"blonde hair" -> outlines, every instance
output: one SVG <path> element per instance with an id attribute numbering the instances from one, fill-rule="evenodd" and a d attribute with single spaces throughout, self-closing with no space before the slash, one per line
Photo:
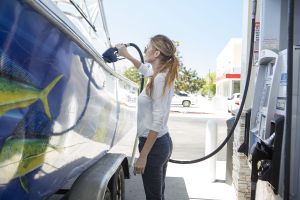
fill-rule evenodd
<path id="1" fill-rule="evenodd" d="M 167 87 L 170 88 L 178 76 L 179 62 L 175 54 L 176 52 L 176 48 L 174 44 L 167 36 L 161 35 L 156 35 L 150 39 L 150 41 L 154 48 L 161 52 L 160 53 L 159 59 L 163 66 L 159 71 L 155 72 L 148 83 L 146 87 L 146 94 L 149 96 L 153 95 L 152 94 L 153 87 L 154 83 L 154 80 L 157 74 L 164 72 L 166 72 L 166 77 L 162 95 L 164 95 Z"/>

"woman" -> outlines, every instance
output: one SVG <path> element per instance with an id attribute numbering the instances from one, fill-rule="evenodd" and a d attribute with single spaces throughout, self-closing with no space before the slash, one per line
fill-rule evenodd
<path id="1" fill-rule="evenodd" d="M 152 37 L 144 52 L 146 64 L 143 64 L 129 54 L 126 48 L 123 44 L 117 44 L 118 54 L 130 60 L 139 71 L 141 73 L 146 77 L 150 77 L 150 78 L 145 88 L 138 97 L 138 117 L 137 128 L 139 139 L 139 147 L 140 155 L 134 166 L 134 174 L 142 174 L 142 177 L 147 200 L 163 200 L 164 198 L 165 180 L 167 164 L 172 152 L 172 142 L 168 132 L 167 122 L 169 115 L 171 101 L 174 94 L 174 82 L 178 74 L 179 62 L 175 55 L 176 51 L 176 48 L 172 41 L 167 37 L 163 35 L 157 35 Z"/>

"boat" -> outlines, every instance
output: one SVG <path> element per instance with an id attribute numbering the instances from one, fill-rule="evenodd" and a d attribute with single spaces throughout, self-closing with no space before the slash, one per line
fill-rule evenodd
<path id="1" fill-rule="evenodd" d="M 45 199 L 53 194 L 69 181 L 79 176 L 91 166 L 97 162 L 131 130 L 136 121 L 136 99 L 138 92 L 138 86 L 115 71 L 113 65 L 109 65 L 101 58 L 101 53 L 110 46 L 106 23 L 102 23 L 104 28 L 96 30 L 95 22 L 105 22 L 105 18 L 101 1 L 96 1 L 89 6 L 95 12 L 87 12 L 76 1 L 22 0 L 1 0 L 0 5 L 0 168 L 0 199 Z"/>

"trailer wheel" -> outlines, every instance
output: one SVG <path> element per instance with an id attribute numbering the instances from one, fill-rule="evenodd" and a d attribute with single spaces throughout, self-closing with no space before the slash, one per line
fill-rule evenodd
<path id="1" fill-rule="evenodd" d="M 107 187 L 105 193 L 104 199 L 102 200 L 112 200 L 111 195 L 111 191 L 110 193 L 109 187 Z"/>
<path id="2" fill-rule="evenodd" d="M 185 99 L 182 103 L 183 107 L 190 107 L 191 103 L 190 101 L 186 100 Z"/>
<path id="3" fill-rule="evenodd" d="M 112 181 L 113 185 L 112 186 L 112 200 L 125 200 L 125 186 L 124 175 L 124 171 L 122 166 L 120 166 L 116 173 L 114 175 Z"/>

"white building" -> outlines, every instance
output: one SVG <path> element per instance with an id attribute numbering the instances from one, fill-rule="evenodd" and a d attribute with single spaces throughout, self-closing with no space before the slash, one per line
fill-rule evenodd
<path id="1" fill-rule="evenodd" d="M 216 95 L 221 96 L 230 96 L 234 93 L 239 93 L 240 91 L 240 86 L 241 64 L 241 55 L 242 39 L 240 38 L 232 38 L 227 44 L 218 56 L 217 58 L 216 77 Z"/>

